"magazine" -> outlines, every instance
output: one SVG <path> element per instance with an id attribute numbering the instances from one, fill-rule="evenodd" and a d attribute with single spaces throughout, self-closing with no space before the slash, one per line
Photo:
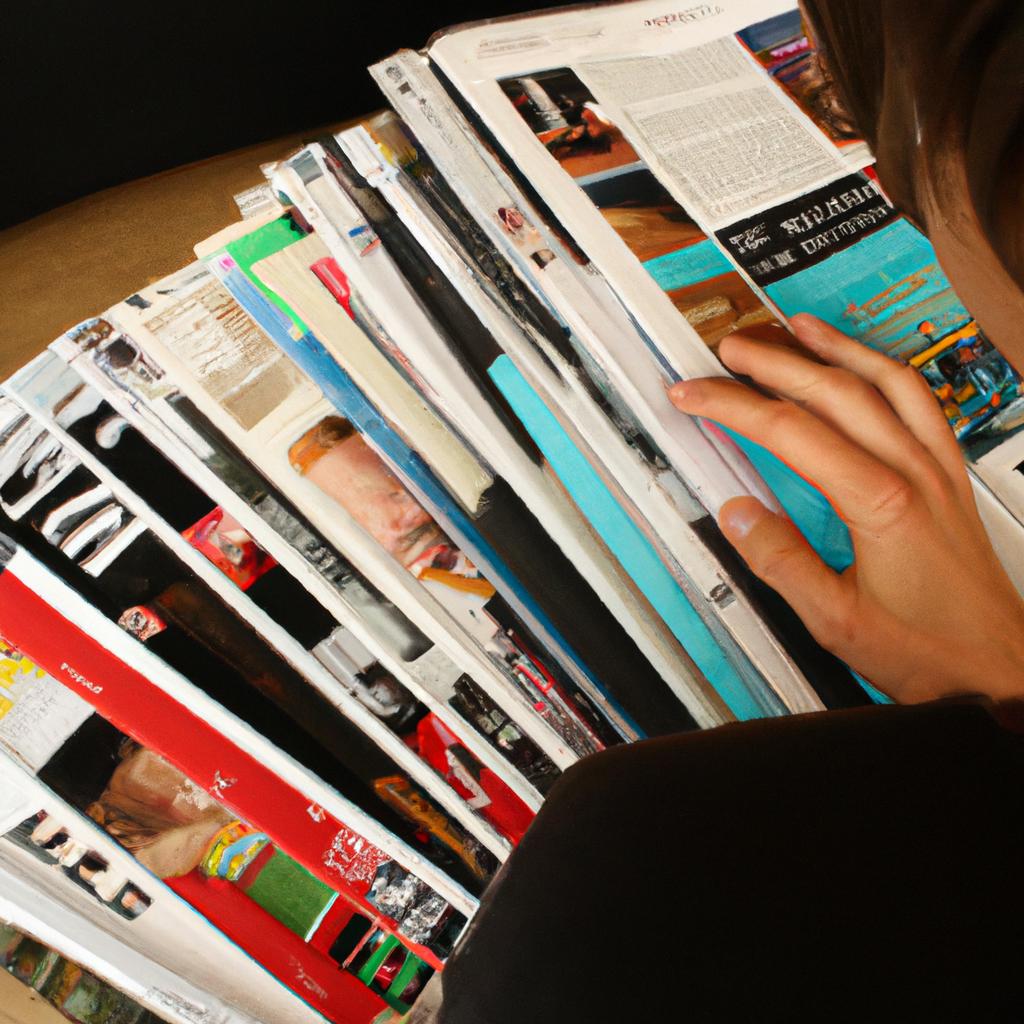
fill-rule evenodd
<path id="1" fill-rule="evenodd" d="M 0 753 L 0 778 L 3 790 L 0 811 L 0 921 L 8 921 L 121 990 L 165 1020 L 202 1024 L 256 1020 L 272 1006 L 275 1012 L 295 1012 L 299 1019 L 314 1020 L 313 1012 L 297 1002 L 259 966 L 141 866 L 105 832 L 14 761 Z M 74 739 L 78 728 L 64 736 L 62 745 Z"/>
<path id="2" fill-rule="evenodd" d="M 316 649 L 328 643 L 343 647 L 333 622 L 309 606 L 311 599 L 286 576 L 238 525 L 216 509 L 180 535 L 117 479 L 106 475 L 104 466 L 80 447 L 77 452 L 92 471 L 137 512 L 148 529 L 100 573 L 92 572 L 122 610 L 117 623 L 144 642 L 165 652 L 189 639 L 223 661 L 215 686 L 201 669 L 189 673 L 198 684 L 278 742 L 331 783 L 343 789 L 402 832 L 403 824 L 391 820 L 395 806 L 382 800 L 375 787 L 376 780 L 406 771 L 442 803 L 471 836 L 500 857 L 507 855 L 508 843 L 439 778 L 436 771 L 395 729 L 415 729 L 420 718 L 413 699 L 383 673 L 375 672 L 369 681 L 355 678 L 372 667 L 373 659 L 355 651 L 360 663 L 349 674 L 346 688 Z M 29 402 L 64 409 L 66 394 L 89 390 L 65 370 L 42 388 L 49 363 L 45 360 L 17 376 L 11 386 Z M 374 690 L 390 703 L 375 710 L 392 719 L 391 728 L 357 695 L 371 696 Z M 268 703 L 285 712 L 299 730 L 267 717 Z M 421 822 L 407 819 L 403 827 L 410 841 L 420 830 Z M 265 700 L 229 684 L 238 675 Z M 123 586 L 144 566 L 143 586 Z M 151 450 L 145 462 L 153 472 L 162 460 Z M 431 855 L 448 861 L 445 851 L 432 848 Z M 370 747 L 352 724 L 382 749 Z M 61 440 L 71 446 L 70 434 Z"/>
<path id="3" fill-rule="evenodd" d="M 953 293 L 927 240 L 889 204 L 872 172 L 872 158 L 832 99 L 795 7 L 786 0 L 728 0 L 695 7 L 683 17 L 670 17 L 651 3 L 608 5 L 461 28 L 437 36 L 428 53 L 519 174 L 612 286 L 650 339 L 666 377 L 708 373 L 706 353 L 731 326 L 754 320 L 810 312 L 877 349 L 916 366 L 928 379 L 977 473 L 1013 512 L 1020 509 L 1021 383 Z"/>
<path id="4" fill-rule="evenodd" d="M 97 762 L 90 780 L 101 785 L 91 804 L 100 821 L 108 820 L 104 795 L 140 762 L 125 762 L 130 755 L 166 758 L 169 786 L 190 789 L 188 819 L 200 813 L 203 830 L 227 813 L 276 844 L 311 876 L 339 894 L 371 924 L 396 940 L 431 968 L 438 968 L 475 903 L 467 893 L 364 813 L 318 782 L 238 720 L 229 716 L 120 629 L 105 620 L 23 551 L 14 551 L 0 576 L 7 640 L 36 658 L 56 679 L 82 695 L 112 727 L 103 741 L 108 747 L 116 741 L 116 756 Z M 68 775 L 65 765 L 63 779 L 80 794 L 91 782 L 79 772 Z M 130 719 L 134 745 L 125 746 L 117 723 Z M 125 663 L 124 657 L 145 668 L 146 676 Z M 177 858 L 181 845 L 171 842 L 168 849 Z M 52 778 L 61 779 L 59 767 L 50 765 Z M 245 747 L 259 751 L 258 761 Z M 117 764 L 128 765 L 119 776 Z"/>

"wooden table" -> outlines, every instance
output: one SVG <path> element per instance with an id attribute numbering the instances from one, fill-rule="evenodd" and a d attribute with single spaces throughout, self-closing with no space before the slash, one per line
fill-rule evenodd
<path id="1" fill-rule="evenodd" d="M 259 165 L 285 157 L 311 138 L 359 123 L 350 121 L 248 147 L 87 196 L 0 233 L 0 380 L 5 379 L 66 329 L 116 303 L 142 287 L 193 261 L 192 245 L 240 218 L 232 196 L 263 181 Z"/>

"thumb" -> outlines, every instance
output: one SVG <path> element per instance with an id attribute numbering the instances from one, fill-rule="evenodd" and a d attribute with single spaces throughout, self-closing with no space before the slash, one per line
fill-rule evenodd
<path id="1" fill-rule="evenodd" d="M 757 576 L 782 596 L 817 640 L 826 647 L 838 640 L 839 624 L 844 621 L 851 594 L 849 581 L 829 568 L 814 551 L 790 518 L 772 512 L 754 497 L 740 497 L 728 501 L 721 509 L 719 523 L 723 533 Z"/>

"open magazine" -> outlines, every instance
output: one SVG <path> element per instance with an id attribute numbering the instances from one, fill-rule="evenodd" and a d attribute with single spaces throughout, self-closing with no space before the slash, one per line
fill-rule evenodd
<path id="1" fill-rule="evenodd" d="M 437 37 L 427 52 L 462 104 L 506 156 L 506 163 L 556 224 L 615 290 L 648 339 L 652 355 L 668 376 L 706 372 L 708 364 L 698 337 L 711 349 L 728 330 L 804 311 L 813 313 L 854 337 L 921 370 L 931 385 L 978 476 L 1014 514 L 1021 515 L 1024 408 L 1020 381 L 952 291 L 927 240 L 888 203 L 871 170 L 871 157 L 836 102 L 792 4 L 733 1 L 668 14 L 647 3 L 602 6 L 454 29 Z"/>
<path id="2" fill-rule="evenodd" d="M 740 720 L 867 704 L 883 697 L 815 644 L 789 608 L 750 573 L 719 532 L 714 516 L 728 498 L 747 493 L 786 510 L 829 564 L 843 570 L 854 558 L 847 529 L 826 498 L 763 448 L 675 410 L 665 392 L 677 379 L 726 373 L 715 353 L 724 336 L 809 312 L 924 374 L 965 452 L 982 516 L 1007 569 L 1024 591 L 1024 385 L 951 289 L 926 238 L 889 202 L 789 0 L 719 0 L 673 11 L 639 0 L 460 26 L 437 35 L 424 52 L 403 49 L 369 69 L 393 109 L 263 166 L 267 184 L 236 197 L 242 219 L 195 245 L 196 261 L 157 282 L 127 282 L 122 303 L 92 311 L 0 387 L 0 874 L 0 917 L 33 937 L 26 949 L 58 979 L 103 978 L 134 1000 L 122 1013 L 200 1022 L 277 1018 L 382 1024 L 406 1013 L 460 940 L 483 895 L 565 769 L 612 745 Z M 41 942 L 78 966 L 58 969 Z"/>

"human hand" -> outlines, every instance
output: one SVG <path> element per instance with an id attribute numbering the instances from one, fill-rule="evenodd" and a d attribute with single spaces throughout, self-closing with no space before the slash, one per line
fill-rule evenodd
<path id="1" fill-rule="evenodd" d="M 851 340 L 813 316 L 800 315 L 791 322 L 801 348 L 734 334 L 723 341 L 718 354 L 730 369 L 753 380 L 778 397 L 768 397 L 725 377 L 688 381 L 671 388 L 670 398 L 681 411 L 718 422 L 768 449 L 822 489 L 851 531 L 856 563 L 840 575 L 826 566 L 788 518 L 773 513 L 753 497 L 734 498 L 720 510 L 720 528 L 757 575 L 789 602 L 817 641 L 898 702 L 911 703 L 971 692 L 1003 699 L 1024 696 L 1024 603 L 997 559 L 980 520 L 959 446 L 926 382 L 918 372 Z"/>

